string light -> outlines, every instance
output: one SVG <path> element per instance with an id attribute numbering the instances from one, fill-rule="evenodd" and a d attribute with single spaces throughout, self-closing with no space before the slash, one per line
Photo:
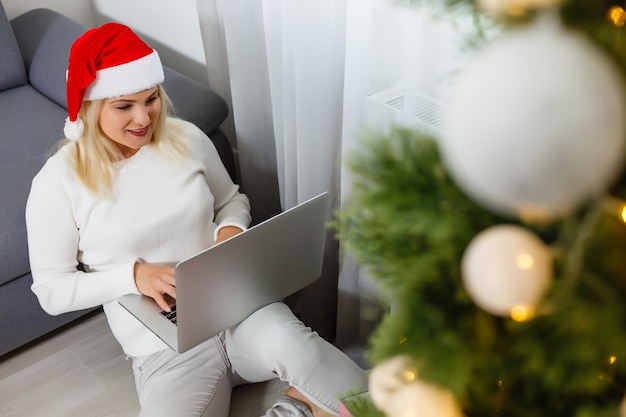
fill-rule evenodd
<path id="1" fill-rule="evenodd" d="M 406 382 L 410 382 L 416 379 L 417 375 L 415 371 L 411 370 L 407 370 L 404 374 L 404 379 Z"/>
<path id="2" fill-rule="evenodd" d="M 534 315 L 534 311 L 531 307 L 523 305 L 515 305 L 511 310 L 510 315 L 513 320 L 519 322 L 523 322 L 528 321 L 532 319 Z"/>
<path id="3" fill-rule="evenodd" d="M 626 11 L 621 7 L 617 5 L 612 6 L 607 13 L 608 18 L 616 27 L 623 27 L 626 22 Z"/>
<path id="4" fill-rule="evenodd" d="M 527 9 L 524 7 L 520 5 L 512 4 L 507 9 L 507 13 L 512 16 L 516 17 L 520 17 L 525 15 L 527 13 Z"/>
<path id="5" fill-rule="evenodd" d="M 526 270 L 530 269 L 533 265 L 534 261 L 533 260 L 533 256 L 527 253 L 523 253 L 519 255 L 518 254 L 516 261 L 518 267 L 523 270 Z"/>
<path id="6" fill-rule="evenodd" d="M 626 202 L 618 198 L 614 197 L 607 197 L 604 202 L 607 213 L 611 215 L 617 216 L 617 217 L 622 223 L 626 224 Z"/>
<path id="7" fill-rule="evenodd" d="M 612 354 L 609 358 L 609 364 L 611 365 L 615 364 L 616 360 L 617 362 L 617 357 L 613 355 Z"/>

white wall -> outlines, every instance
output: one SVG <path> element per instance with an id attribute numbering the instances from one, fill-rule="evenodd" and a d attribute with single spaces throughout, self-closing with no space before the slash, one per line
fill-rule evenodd
<path id="1" fill-rule="evenodd" d="M 9 20 L 29 10 L 37 8 L 48 8 L 61 13 L 89 27 L 93 27 L 108 21 L 115 21 L 126 24 L 131 27 L 138 33 L 153 47 L 159 51 L 162 61 L 168 66 L 207 86 L 208 80 L 204 50 L 197 9 L 196 0 L 31 0 L 1 0 Z"/>
<path id="2" fill-rule="evenodd" d="M 100 24 L 106 21 L 115 21 L 128 25 L 139 34 L 153 47 L 159 51 L 162 61 L 168 66 L 203 84 L 208 86 L 208 77 L 196 2 L 196 0 L 93 0 L 96 23 Z"/>
<path id="3" fill-rule="evenodd" d="M 29 10 L 37 8 L 48 8 L 59 12 L 89 27 L 94 26 L 94 9 L 91 1 L 79 0 L 1 0 L 9 20 Z"/>

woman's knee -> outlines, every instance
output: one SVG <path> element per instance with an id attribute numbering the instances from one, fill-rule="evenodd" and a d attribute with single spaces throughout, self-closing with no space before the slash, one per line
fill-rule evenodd
<path id="1" fill-rule="evenodd" d="M 242 355 L 248 356 L 252 354 L 269 361 L 278 358 L 282 361 L 289 361 L 291 357 L 299 363 L 307 363 L 313 366 L 321 360 L 320 344 L 325 343 L 318 334 L 307 327 L 298 319 L 284 303 L 273 303 L 261 309 L 252 315 L 238 326 L 230 331 L 229 337 L 235 345 L 235 353 L 230 349 L 229 354 Z"/>

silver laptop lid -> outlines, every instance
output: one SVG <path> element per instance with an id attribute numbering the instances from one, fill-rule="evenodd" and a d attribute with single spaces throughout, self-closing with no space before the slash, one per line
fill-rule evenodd
<path id="1" fill-rule="evenodd" d="M 281 300 L 317 280 L 321 275 L 329 209 L 329 195 L 324 193 L 249 229 L 245 232 L 178 263 L 176 267 L 178 332 L 178 350 L 183 351 L 238 323 L 260 308 L 270 303 Z"/>

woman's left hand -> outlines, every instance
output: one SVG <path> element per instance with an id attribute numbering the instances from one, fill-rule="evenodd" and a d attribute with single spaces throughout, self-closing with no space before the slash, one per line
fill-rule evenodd
<path id="1" fill-rule="evenodd" d="M 242 232 L 243 230 L 238 227 L 234 226 L 225 226 L 219 230 L 215 244 L 217 244 L 234 236 Z"/>

